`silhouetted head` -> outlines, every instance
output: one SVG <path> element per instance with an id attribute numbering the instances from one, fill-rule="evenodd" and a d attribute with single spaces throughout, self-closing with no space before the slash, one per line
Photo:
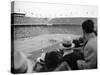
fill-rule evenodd
<path id="1" fill-rule="evenodd" d="M 57 52 L 56 51 L 52 51 L 47 53 L 46 52 L 45 61 L 46 65 L 48 69 L 52 69 L 56 68 L 59 62 L 59 57 Z"/>
<path id="2" fill-rule="evenodd" d="M 91 20 L 87 20 L 83 22 L 82 25 L 83 32 L 87 33 L 91 33 L 94 32 L 94 22 Z"/>

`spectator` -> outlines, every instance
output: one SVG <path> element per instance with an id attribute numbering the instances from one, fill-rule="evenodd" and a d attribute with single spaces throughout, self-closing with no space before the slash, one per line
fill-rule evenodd
<path id="1" fill-rule="evenodd" d="M 62 63 L 65 64 L 66 61 L 67 68 L 65 70 L 68 70 L 69 68 L 68 68 L 68 65 L 69 65 L 70 69 L 72 69 L 72 70 L 78 70 L 77 61 L 80 58 L 75 54 L 73 49 L 75 45 L 71 41 L 66 41 L 66 42 L 64 42 L 63 44 L 61 44 L 62 48 L 63 48 L 64 54 L 63 57 L 61 61 Z M 63 64 L 62 67 L 60 67 L 60 70 L 61 68 L 64 68 Z M 64 62 L 64 63 L 63 62 Z M 64 70 L 64 69 L 63 70 Z"/>
<path id="2" fill-rule="evenodd" d="M 91 20 L 87 20 L 82 23 L 83 35 L 85 42 L 83 50 L 84 58 L 84 60 L 82 60 L 78 61 L 78 65 L 80 69 L 96 69 L 97 67 L 97 38 L 94 32 L 94 22 Z"/>
<path id="3" fill-rule="evenodd" d="M 37 61 L 35 66 L 34 69 L 36 72 L 46 72 L 55 70 L 59 64 L 60 60 L 60 59 L 59 55 L 57 51 L 50 51 L 52 52 L 48 52 L 44 54 L 44 52 L 41 56 L 41 57 L 38 58 L 38 61 Z"/>
<path id="4" fill-rule="evenodd" d="M 32 64 L 30 60 L 28 59 L 27 58 L 24 53 L 18 51 L 14 51 L 14 57 L 13 55 L 14 59 L 11 60 L 13 60 L 12 64 L 13 63 L 12 69 L 12 73 L 17 74 L 22 73 L 26 73 L 30 72 L 31 74 L 32 70 Z"/>

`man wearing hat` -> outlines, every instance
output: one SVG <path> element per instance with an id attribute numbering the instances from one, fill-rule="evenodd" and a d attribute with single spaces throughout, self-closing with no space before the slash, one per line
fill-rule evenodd
<path id="1" fill-rule="evenodd" d="M 63 53 L 64 51 L 63 57 L 61 61 L 61 65 L 59 66 L 57 70 L 70 70 L 70 69 L 74 70 L 78 70 L 77 61 L 79 58 L 80 57 L 78 57 L 74 54 L 74 50 L 73 49 L 75 45 L 73 45 L 75 44 L 71 42 L 73 41 L 65 41 L 61 44 L 59 45 L 62 47 Z M 65 68 L 65 66 L 66 66 L 66 67 Z"/>

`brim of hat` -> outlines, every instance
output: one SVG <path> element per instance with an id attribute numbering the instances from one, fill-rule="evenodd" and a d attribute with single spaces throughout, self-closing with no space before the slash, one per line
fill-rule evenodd
<path id="1" fill-rule="evenodd" d="M 75 47 L 75 45 L 76 44 L 72 43 L 71 47 L 64 47 L 61 43 L 60 46 L 61 48 L 66 49 L 71 49 Z"/>

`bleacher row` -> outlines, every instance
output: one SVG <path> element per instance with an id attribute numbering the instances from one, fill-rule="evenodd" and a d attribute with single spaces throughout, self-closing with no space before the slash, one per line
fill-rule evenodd
<path id="1" fill-rule="evenodd" d="M 74 25 L 72 24 L 77 25 L 81 25 L 82 22 L 88 19 L 87 17 L 85 18 L 80 17 L 78 18 L 53 18 L 49 20 L 48 18 L 40 18 L 34 17 L 30 17 L 22 16 L 24 17 L 20 16 L 14 16 L 12 19 L 12 24 L 17 25 L 44 25 L 49 24 L 53 24 L 57 25 L 55 24 L 60 25 L 62 24 L 63 25 L 69 24 Z M 95 25 L 97 25 L 97 18 L 88 18 L 91 19 L 94 21 Z"/>

